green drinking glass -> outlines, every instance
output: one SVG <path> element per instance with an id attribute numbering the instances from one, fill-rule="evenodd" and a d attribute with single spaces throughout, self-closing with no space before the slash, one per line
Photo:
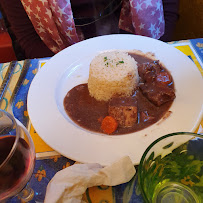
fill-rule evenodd
<path id="1" fill-rule="evenodd" d="M 194 133 L 186 132 L 179 132 L 166 135 L 160 138 L 155 141 L 147 148 L 142 157 L 140 163 L 138 170 L 138 176 L 139 186 L 143 197 L 145 202 L 156 203 L 203 203 L 203 135 Z"/>

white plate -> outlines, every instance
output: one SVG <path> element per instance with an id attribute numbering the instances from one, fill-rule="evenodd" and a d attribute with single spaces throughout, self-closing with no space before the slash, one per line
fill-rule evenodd
<path id="1" fill-rule="evenodd" d="M 151 38 L 133 35 L 107 35 L 86 40 L 69 47 L 57 54 L 49 60 L 37 74 L 32 82 L 28 95 L 28 110 L 31 121 L 35 129 L 42 139 L 55 150 L 67 157 L 80 162 L 87 163 L 99 163 L 103 165 L 107 165 L 125 155 L 129 155 L 134 164 L 138 164 L 145 149 L 156 139 L 168 133 L 180 131 L 194 131 L 201 120 L 203 109 L 202 105 L 203 103 L 203 82 L 202 77 L 196 66 L 188 57 L 178 50 L 167 44 Z M 135 133 L 124 135 L 109 136 L 91 132 L 81 128 L 71 121 L 65 112 L 63 105 L 63 100 L 67 92 L 76 85 L 87 82 L 89 71 L 89 65 L 94 56 L 101 51 L 111 49 L 121 49 L 128 50 L 137 49 L 146 52 L 151 52 L 155 53 L 156 57 L 163 62 L 172 75 L 175 83 L 176 93 L 176 97 L 170 109 L 172 112 L 171 116 L 162 122 L 159 122 L 145 129 Z"/>

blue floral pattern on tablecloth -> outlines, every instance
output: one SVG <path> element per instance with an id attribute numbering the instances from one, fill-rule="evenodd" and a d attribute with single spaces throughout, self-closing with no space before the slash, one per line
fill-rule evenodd
<path id="1" fill-rule="evenodd" d="M 28 119 L 27 108 L 27 96 L 29 89 L 30 86 L 32 81 L 38 70 L 38 67 L 39 59 L 32 59 L 29 68 L 22 84 L 19 89 L 14 101 L 13 108 L 13 112 L 14 116 L 26 126 L 27 123 L 29 118 Z"/>
<path id="2" fill-rule="evenodd" d="M 32 176 L 28 184 L 30 188 L 31 188 L 34 190 L 35 194 L 35 196 L 32 201 L 29 202 L 33 203 L 37 201 L 37 198 L 44 198 L 46 192 L 46 188 L 48 183 L 53 177 L 57 172 L 75 163 L 71 160 L 62 156 L 54 156 L 54 157 L 47 159 L 40 160 L 36 160 L 35 165 L 34 171 Z M 15 203 L 16 202 L 20 202 L 22 201 L 18 198 L 20 197 L 15 197 L 11 199 L 7 202 Z"/>

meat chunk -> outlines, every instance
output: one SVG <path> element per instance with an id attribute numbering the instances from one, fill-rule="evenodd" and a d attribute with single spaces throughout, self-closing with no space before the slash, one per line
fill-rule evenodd
<path id="1" fill-rule="evenodd" d="M 157 74 L 161 72 L 162 71 L 162 67 L 160 66 L 159 61 L 154 61 L 153 63 L 151 62 L 140 64 L 138 67 L 138 71 L 139 75 L 141 78 L 143 82 L 151 83 L 156 80 Z"/>
<path id="2" fill-rule="evenodd" d="M 168 85 L 172 82 L 172 78 L 168 72 L 164 71 L 163 71 L 159 73 L 158 72 L 156 79 L 157 85 L 159 85 L 160 87 L 160 85 L 164 86 Z"/>
<path id="3" fill-rule="evenodd" d="M 137 102 L 135 98 L 131 97 L 125 97 L 127 98 L 121 97 L 115 97 L 110 100 L 109 105 L 108 112 L 110 116 L 114 117 L 117 121 L 120 127 L 132 127 L 137 121 Z"/>
<path id="4" fill-rule="evenodd" d="M 167 86 L 158 86 L 154 84 L 149 84 L 145 83 L 147 84 L 141 84 L 140 87 L 142 91 L 142 92 L 151 102 L 157 106 L 160 106 L 165 103 L 169 101 L 171 101 L 175 99 L 175 94 L 174 89 L 171 88 Z"/>
<path id="5" fill-rule="evenodd" d="M 175 92 L 173 87 L 172 89 L 173 81 L 173 80 L 170 74 L 167 70 L 163 68 L 159 62 L 160 61 L 156 61 L 142 64 L 138 67 L 138 71 L 142 81 L 139 86 L 142 91 L 143 95 L 150 101 L 157 106 L 160 106 L 165 103 L 169 101 L 171 101 L 175 99 Z"/>
<path id="6" fill-rule="evenodd" d="M 133 106 L 122 106 L 118 107 L 114 106 L 110 106 L 109 109 L 109 115 L 110 115 L 116 119 L 119 125 L 119 126 L 124 127 L 132 127 L 137 121 L 137 107 Z"/>

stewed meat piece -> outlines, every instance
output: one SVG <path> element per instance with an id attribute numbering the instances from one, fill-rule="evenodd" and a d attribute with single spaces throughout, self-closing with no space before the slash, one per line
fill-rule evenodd
<path id="1" fill-rule="evenodd" d="M 136 98 L 132 97 L 115 97 L 110 100 L 109 105 L 108 112 L 110 116 L 114 117 L 117 121 L 120 127 L 132 127 L 137 121 L 137 103 Z"/>
<path id="2" fill-rule="evenodd" d="M 175 94 L 174 89 L 171 88 L 167 86 L 157 86 L 153 84 L 149 84 L 145 83 L 146 84 L 140 84 L 140 89 L 141 89 L 143 94 L 154 104 L 157 106 L 160 106 L 165 103 L 169 101 L 171 101 L 175 99 Z"/>
<path id="3" fill-rule="evenodd" d="M 158 73 L 159 73 L 164 69 L 160 66 L 159 61 L 155 61 L 153 62 L 149 62 L 141 64 L 138 65 L 138 71 L 139 75 L 144 83 L 147 82 L 147 83 L 151 83 L 155 81 Z"/>
<path id="4" fill-rule="evenodd" d="M 161 71 L 163 72 L 159 72 L 156 77 L 156 82 L 158 86 L 163 86 L 170 85 L 172 82 L 172 78 L 170 74 L 166 71 Z"/>
<path id="5" fill-rule="evenodd" d="M 160 61 L 154 61 L 152 64 L 151 62 L 142 64 L 138 67 L 139 74 L 141 78 L 142 84 L 141 82 L 139 86 L 142 92 L 146 97 L 147 99 L 157 106 L 160 106 L 165 103 L 169 101 L 171 101 L 175 99 L 175 92 L 173 87 L 172 89 L 173 82 L 172 78 L 170 74 L 167 70 L 163 68 L 159 62 Z"/>

